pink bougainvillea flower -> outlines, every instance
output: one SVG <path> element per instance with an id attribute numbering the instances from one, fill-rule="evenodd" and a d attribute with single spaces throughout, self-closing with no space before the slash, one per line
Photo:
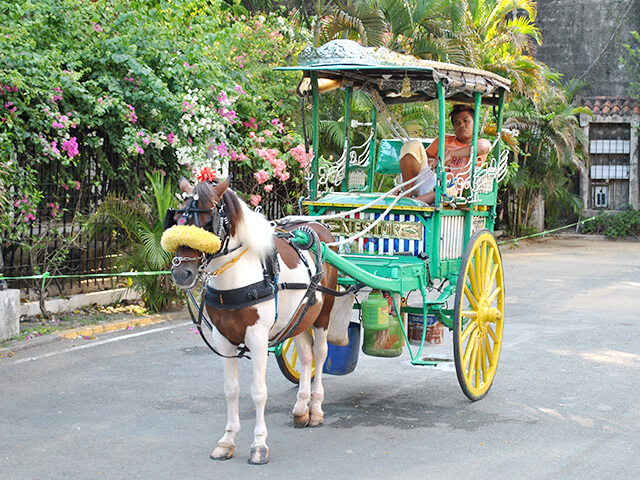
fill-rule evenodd
<path id="1" fill-rule="evenodd" d="M 55 155 L 60 155 L 60 151 L 57 147 L 57 143 L 56 141 L 52 141 L 50 145 L 51 148 L 51 152 Z"/>
<path id="2" fill-rule="evenodd" d="M 304 144 L 300 144 L 296 147 L 295 147 L 289 151 L 294 158 L 300 165 L 302 168 L 306 168 L 309 162 L 309 156 L 306 151 Z"/>
<path id="3" fill-rule="evenodd" d="M 135 144 L 134 142 L 134 147 L 138 154 L 144 154 L 144 150 L 139 146 L 137 142 Z"/>
<path id="4" fill-rule="evenodd" d="M 135 112 L 135 108 L 132 105 L 128 104 L 127 107 L 129 110 L 128 118 L 131 122 L 135 124 L 136 123 L 138 118 Z"/>
<path id="5" fill-rule="evenodd" d="M 271 123 L 276 129 L 278 133 L 282 133 L 284 130 L 284 125 L 277 119 L 273 119 L 271 122 Z"/>
<path id="6" fill-rule="evenodd" d="M 263 134 L 268 138 L 272 136 L 274 134 L 271 131 L 266 129 L 266 130 L 263 131 Z"/>
<path id="7" fill-rule="evenodd" d="M 258 194 L 254 195 L 252 195 L 250 199 L 250 203 L 255 207 L 257 207 L 260 202 L 262 198 L 262 196 Z"/>
<path id="8" fill-rule="evenodd" d="M 268 173 L 263 169 L 262 169 L 253 174 L 257 180 L 259 185 L 260 184 L 264 183 L 269 180 L 270 177 Z"/>
<path id="9" fill-rule="evenodd" d="M 215 180 L 216 178 L 216 173 L 210 168 L 206 166 L 201 169 L 201 170 L 197 177 L 198 180 L 202 182 L 203 181 L 207 181 L 211 182 Z"/>
<path id="10" fill-rule="evenodd" d="M 176 137 L 174 133 L 172 132 L 167 135 L 167 142 L 171 145 L 173 145 L 175 141 L 175 137 Z"/>
<path id="11" fill-rule="evenodd" d="M 216 147 L 219 155 L 224 157 L 229 156 L 228 148 L 224 142 L 220 142 L 222 143 Z"/>
<path id="12" fill-rule="evenodd" d="M 95 31 L 99 33 L 103 32 L 103 30 L 99 23 L 93 22 L 92 23 L 92 27 L 94 30 Z"/>
<path id="13" fill-rule="evenodd" d="M 273 184 L 265 184 L 263 187 L 266 192 L 268 192 L 272 191 L 273 187 Z"/>
<path id="14" fill-rule="evenodd" d="M 73 158 L 74 156 L 79 155 L 79 149 L 76 137 L 72 137 L 68 140 L 63 141 L 62 146 L 62 150 L 66 151 L 69 158 Z"/>
<path id="15" fill-rule="evenodd" d="M 238 92 L 242 95 L 246 94 L 246 93 L 241 85 L 237 84 L 236 84 L 234 88 L 234 90 Z"/>
<path id="16" fill-rule="evenodd" d="M 285 172 L 281 172 L 279 175 L 280 180 L 284 182 L 290 178 L 290 173 L 287 171 L 283 171 Z"/>

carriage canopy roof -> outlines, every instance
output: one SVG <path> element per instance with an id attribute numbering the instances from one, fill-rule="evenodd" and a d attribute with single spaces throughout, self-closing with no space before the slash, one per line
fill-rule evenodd
<path id="1" fill-rule="evenodd" d="M 312 71 L 317 73 L 321 92 L 324 85 L 332 84 L 331 87 L 352 85 L 369 91 L 375 90 L 387 104 L 405 103 L 419 101 L 427 101 L 437 98 L 437 83 L 442 79 L 446 98 L 451 100 L 467 102 L 472 101 L 474 92 L 482 93 L 484 103 L 496 103 L 499 90 L 509 90 L 510 80 L 491 72 L 452 64 L 421 59 L 410 55 L 400 54 L 383 47 L 364 47 L 351 40 L 333 40 L 318 48 L 308 47 L 298 56 L 298 66 L 278 69 L 303 71 L 303 78 L 297 90 L 298 94 L 304 96 L 309 94 L 311 87 L 310 76 Z"/>

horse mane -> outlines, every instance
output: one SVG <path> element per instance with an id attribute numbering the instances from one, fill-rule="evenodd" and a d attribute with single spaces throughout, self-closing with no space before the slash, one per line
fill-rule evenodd
<path id="1" fill-rule="evenodd" d="M 262 259 L 267 258 L 275 248 L 274 235 L 275 231 L 265 216 L 250 209 L 237 195 L 232 189 L 227 188 L 222 197 L 230 225 L 230 235 L 240 241 L 244 246 L 258 255 Z M 198 195 L 203 205 L 213 205 L 216 199 L 214 189 L 215 185 L 208 182 L 200 182 L 195 186 L 194 193 Z"/>

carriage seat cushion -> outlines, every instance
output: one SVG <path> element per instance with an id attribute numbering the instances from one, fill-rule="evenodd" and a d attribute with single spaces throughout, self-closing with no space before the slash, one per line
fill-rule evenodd
<path id="1" fill-rule="evenodd" d="M 397 175 L 401 175 L 399 164 L 400 156 L 400 152 L 403 144 L 403 140 L 397 139 L 382 139 L 378 149 L 378 157 L 376 167 L 376 173 L 384 174 Z M 432 143 L 433 139 L 422 139 L 422 142 L 425 148 Z"/>

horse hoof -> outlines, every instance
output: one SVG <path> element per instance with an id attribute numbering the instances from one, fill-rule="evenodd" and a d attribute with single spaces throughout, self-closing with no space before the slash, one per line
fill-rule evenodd
<path id="1" fill-rule="evenodd" d="M 250 453 L 249 460 L 248 458 L 248 463 L 254 465 L 260 465 L 268 463 L 268 447 L 264 446 L 258 446 L 256 447 L 252 447 Z"/>
<path id="2" fill-rule="evenodd" d="M 311 427 L 322 427 L 323 425 L 323 414 L 313 414 L 313 412 L 310 416 L 309 425 Z"/>
<path id="3" fill-rule="evenodd" d="M 310 418 L 309 413 L 305 413 L 307 414 L 298 415 L 294 415 L 294 428 L 304 428 L 308 426 L 309 424 L 309 420 Z"/>
<path id="4" fill-rule="evenodd" d="M 221 443 L 218 443 L 214 450 L 211 454 L 211 459 L 216 460 L 227 460 L 233 457 L 234 450 L 235 446 Z"/>

